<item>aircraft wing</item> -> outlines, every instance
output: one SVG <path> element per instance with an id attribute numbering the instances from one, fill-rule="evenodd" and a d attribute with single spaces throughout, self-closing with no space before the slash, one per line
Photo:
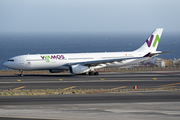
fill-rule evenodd
<path id="1" fill-rule="evenodd" d="M 90 61 L 80 62 L 66 64 L 63 66 L 68 66 L 80 64 L 86 66 L 98 66 L 100 64 L 104 64 L 116 62 L 120 62 L 124 60 L 133 59 L 137 59 L 149 57 L 152 57 L 162 54 L 173 52 L 173 51 L 164 52 L 160 51 L 158 51 L 154 53 L 149 53 L 142 57 L 129 57 L 121 58 L 111 59 L 107 59 L 101 60 L 103 59 L 99 60 Z"/>
<path id="2" fill-rule="evenodd" d="M 110 59 L 101 60 L 89 61 L 82 62 L 72 63 L 67 64 L 64 66 L 69 66 L 79 64 L 86 66 L 96 66 L 100 64 L 103 64 L 116 62 L 120 62 L 124 60 L 133 59 L 142 58 L 144 57 L 132 57 L 130 58 L 124 58 Z"/>

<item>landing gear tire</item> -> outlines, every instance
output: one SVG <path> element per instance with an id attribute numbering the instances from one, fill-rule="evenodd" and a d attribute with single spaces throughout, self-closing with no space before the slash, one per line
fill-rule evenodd
<path id="1" fill-rule="evenodd" d="M 94 72 L 92 71 L 88 73 L 90 76 L 94 75 Z"/>
<path id="2" fill-rule="evenodd" d="M 82 75 L 86 75 L 86 73 L 82 73 Z"/>
<path id="3" fill-rule="evenodd" d="M 92 71 L 88 73 L 90 76 L 95 75 L 99 75 L 99 73 L 98 72 L 94 72 Z"/>
<path id="4" fill-rule="evenodd" d="M 99 75 L 99 73 L 98 72 L 94 72 L 94 75 Z"/>
<path id="5" fill-rule="evenodd" d="M 80 74 L 75 74 L 78 75 L 86 75 L 86 73 L 82 73 Z"/>

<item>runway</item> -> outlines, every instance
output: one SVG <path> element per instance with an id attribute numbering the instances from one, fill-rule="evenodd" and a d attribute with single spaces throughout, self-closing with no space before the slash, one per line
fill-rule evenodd
<path id="1" fill-rule="evenodd" d="M 89 120 L 96 119 L 103 120 L 107 119 L 107 120 L 111 119 L 115 120 L 124 119 L 154 120 L 158 119 L 163 120 L 179 120 L 180 114 L 180 90 L 167 91 L 165 90 L 163 91 L 135 92 L 111 93 L 103 93 L 80 95 L 75 94 L 67 95 L 54 95 L 32 96 L 0 96 L 0 119 L 5 120 L 16 120 L 18 119 L 23 120 L 27 119 L 31 120 L 36 119 L 53 120 L 51 119 L 66 120 Z M 79 89 L 98 88 L 96 89 L 104 88 L 108 88 L 131 89 L 134 85 L 138 85 L 138 88 L 159 88 L 163 87 L 178 88 L 180 87 L 180 72 L 167 72 L 165 73 L 160 72 L 156 73 L 103 73 L 98 76 L 79 75 L 77 76 L 68 74 L 28 75 L 23 76 L 25 77 L 20 77 L 16 75 L 10 76 L 0 76 L 0 90 L 15 89 L 46 89 L 69 88 L 75 86 L 71 89 Z"/>
<path id="2" fill-rule="evenodd" d="M 107 119 L 119 120 L 119 118 L 127 119 L 152 120 L 157 120 L 155 119 L 164 120 L 179 120 L 180 114 L 180 91 L 162 91 L 158 92 L 138 92 L 116 93 L 97 94 L 75 95 L 59 95 L 37 96 L 6 96 L 0 97 L 0 119 L 5 120 L 18 120 L 16 119 L 24 120 L 28 119 L 29 120 L 39 119 L 50 120 L 54 119 L 59 120 L 90 120 L 95 119 L 102 120 Z"/>
<path id="3" fill-rule="evenodd" d="M 84 104 L 103 103 L 121 103 L 140 102 L 179 102 L 180 100 L 180 91 L 158 91 L 154 92 L 135 92 L 115 93 L 111 93 L 97 94 L 73 95 L 75 94 L 65 95 L 55 95 L 35 96 L 6 96 L 0 97 L 0 105 L 33 105 L 58 104 Z"/>
<path id="4" fill-rule="evenodd" d="M 139 89 L 154 88 L 165 87 L 175 87 L 179 88 L 180 86 L 180 72 L 175 72 L 171 73 L 167 72 L 169 73 L 102 73 L 98 76 L 78 75 L 65 74 L 61 74 L 33 75 L 26 75 L 23 77 L 19 77 L 18 75 L 4 76 L 0 76 L 0 90 L 17 89 L 56 89 L 61 88 L 59 89 L 71 88 L 73 85 L 73 89 L 92 89 L 90 88 L 97 89 L 101 89 L 99 88 L 108 89 L 118 88 L 125 89 L 132 89 L 134 85 L 137 85 Z"/>

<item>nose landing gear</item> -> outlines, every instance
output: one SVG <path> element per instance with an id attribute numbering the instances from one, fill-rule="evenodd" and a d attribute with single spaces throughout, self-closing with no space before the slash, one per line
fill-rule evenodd
<path id="1" fill-rule="evenodd" d="M 23 70 L 19 71 L 21 72 L 20 76 L 23 77 Z"/>

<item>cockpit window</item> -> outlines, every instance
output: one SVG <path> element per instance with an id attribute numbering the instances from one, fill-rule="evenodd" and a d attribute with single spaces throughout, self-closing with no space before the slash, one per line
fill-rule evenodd
<path id="1" fill-rule="evenodd" d="M 7 61 L 14 62 L 14 61 L 15 60 L 11 59 Z"/>

